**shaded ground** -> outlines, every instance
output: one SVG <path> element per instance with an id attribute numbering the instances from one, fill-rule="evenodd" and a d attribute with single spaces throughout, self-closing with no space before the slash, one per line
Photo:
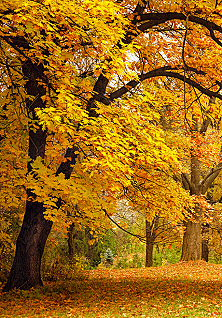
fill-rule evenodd
<path id="1" fill-rule="evenodd" d="M 200 262 L 178 263 L 179 264 L 152 268 L 113 270 L 98 270 L 84 271 L 78 280 L 47 284 L 42 288 L 29 291 L 14 291 L 7 294 L 0 293 L 0 317 L 107 317 L 213 317 L 222 317 L 222 265 L 218 265 L 208 264 L 202 261 Z"/>

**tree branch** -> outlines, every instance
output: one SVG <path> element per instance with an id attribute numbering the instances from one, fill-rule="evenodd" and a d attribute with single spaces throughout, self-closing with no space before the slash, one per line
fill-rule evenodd
<path id="1" fill-rule="evenodd" d="M 189 177 L 187 173 L 182 173 L 181 175 L 183 188 L 186 190 L 190 190 L 191 188 L 191 183 L 189 179 Z"/>
<path id="2" fill-rule="evenodd" d="M 143 32 L 153 27 L 171 20 L 176 20 L 187 21 L 187 15 L 180 13 L 176 12 L 156 13 L 143 13 L 144 10 L 148 2 L 144 0 L 138 3 L 134 11 L 134 18 L 131 22 L 132 25 L 136 25 L 138 21 L 145 22 L 138 26 L 136 30 L 128 30 L 125 35 L 123 42 L 128 45 L 137 35 L 139 31 Z M 210 97 L 216 97 L 222 100 L 222 95 L 211 91 L 205 88 L 198 83 L 177 73 L 170 72 L 166 74 L 165 72 L 160 73 L 161 68 L 140 76 L 140 81 L 153 77 L 158 76 L 165 76 L 177 78 L 184 81 L 192 86 L 196 88 L 203 93 Z M 222 46 L 222 43 L 215 37 L 214 31 L 218 31 L 222 33 L 222 27 L 213 22 L 204 19 L 193 15 L 189 15 L 189 21 L 203 26 L 209 30 L 211 38 L 219 45 Z M 87 107 L 88 111 L 92 110 L 94 107 L 94 102 L 96 98 L 105 104 L 107 104 L 107 100 L 104 96 L 106 88 L 108 84 L 108 80 L 105 76 L 101 74 L 96 83 L 94 88 L 94 92 L 97 92 L 100 96 L 92 98 Z M 138 81 L 132 80 L 124 87 L 111 94 L 110 95 L 110 102 L 116 98 L 120 97 L 131 89 L 137 86 Z M 195 73 L 198 74 L 206 75 L 205 73 L 197 70 L 195 70 Z M 194 71 L 194 69 L 189 68 L 189 70 Z M 98 89 L 102 85 L 102 90 Z M 138 20 L 138 16 L 141 18 Z"/>
<path id="3" fill-rule="evenodd" d="M 211 121 L 211 119 L 208 115 L 207 118 L 204 120 L 203 121 L 202 125 L 200 129 L 200 133 L 203 134 L 205 134 L 207 130 L 209 125 L 210 125 Z M 215 97 L 210 97 L 209 104 L 209 105 L 211 104 L 215 104 Z"/>
<path id="4" fill-rule="evenodd" d="M 148 13 L 140 15 L 140 20 L 142 21 L 146 21 L 146 22 L 142 24 L 137 28 L 142 32 L 148 29 L 171 20 L 179 20 L 186 21 L 188 16 L 182 13 L 172 12 L 168 12 L 166 13 Z M 216 36 L 215 37 L 214 31 L 218 31 L 222 33 L 222 27 L 213 22 L 204 19 L 193 15 L 189 15 L 189 21 L 203 26 L 205 27 L 209 30 L 211 38 L 220 46 L 222 46 L 222 44 Z"/>
<path id="5" fill-rule="evenodd" d="M 208 189 L 219 174 L 221 172 L 222 168 L 222 162 L 213 168 L 212 168 L 201 182 L 201 194 L 204 194 Z"/>
<path id="6" fill-rule="evenodd" d="M 145 242 L 145 238 L 139 235 L 134 234 L 121 227 L 121 226 L 110 217 L 105 209 L 102 209 L 107 217 L 119 228 L 128 234 L 129 234 L 138 238 L 141 242 Z"/>
<path id="7" fill-rule="evenodd" d="M 147 79 L 157 77 L 167 77 L 176 78 L 196 88 L 201 92 L 210 97 L 214 97 L 219 99 L 222 100 L 222 95 L 217 92 L 212 91 L 204 87 L 190 78 L 186 77 L 183 77 L 185 76 L 176 72 L 170 71 L 167 70 L 175 70 L 175 68 L 171 68 L 170 66 L 165 66 L 167 67 L 162 67 L 151 71 L 145 74 L 140 75 L 139 77 L 139 81 L 137 80 L 133 80 L 129 82 L 124 86 L 109 95 L 110 102 L 117 98 L 121 97 L 122 96 L 132 89 L 136 87 L 139 83 Z M 192 72 L 196 69 L 192 68 Z M 201 71 L 195 70 L 199 73 Z"/>
<path id="8" fill-rule="evenodd" d="M 147 1 L 145 0 L 140 0 L 142 1 L 138 1 L 138 3 L 134 11 L 134 15 L 136 12 L 136 14 L 141 15 L 146 7 L 147 3 Z"/>

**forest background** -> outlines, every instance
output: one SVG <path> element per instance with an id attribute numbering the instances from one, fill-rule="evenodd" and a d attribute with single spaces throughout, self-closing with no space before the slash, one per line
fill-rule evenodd
<path id="1" fill-rule="evenodd" d="M 135 253 L 133 266 L 137 265 L 138 252 L 145 253 L 138 240 L 146 242 L 145 266 L 153 266 L 153 246 L 162 249 L 166 245 L 171 252 L 177 246 L 182 248 L 181 261 L 208 259 L 209 248 L 220 258 L 221 214 L 221 85 L 222 7 L 220 1 L 113 1 L 73 1 L 29 0 L 19 1 L 3 0 L 0 5 L 0 44 L 1 98 L 0 121 L 1 129 L 0 142 L 1 146 L 0 205 L 1 223 L 0 227 L 1 275 L 3 280 L 8 278 L 3 291 L 8 291 L 14 288 L 28 289 L 42 284 L 41 265 L 50 268 L 44 271 L 53 277 L 52 271 L 60 267 L 65 254 L 69 259 L 64 266 L 82 267 L 85 256 L 90 267 L 99 264 L 98 257 L 103 257 L 105 265 L 110 266 L 119 246 L 126 247 L 127 254 Z M 49 236 L 48 244 L 56 244 L 55 255 L 46 251 L 42 262 L 43 253 Z M 135 240 L 124 237 L 123 243 L 120 230 L 130 233 Z M 104 248 L 100 241 L 105 233 Z M 116 241 L 111 236 L 115 231 Z"/>

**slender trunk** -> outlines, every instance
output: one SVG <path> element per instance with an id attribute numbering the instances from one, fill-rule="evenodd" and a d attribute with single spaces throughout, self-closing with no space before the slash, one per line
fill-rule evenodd
<path id="1" fill-rule="evenodd" d="M 74 257 L 75 253 L 75 227 L 73 222 L 69 227 L 68 230 L 68 249 L 69 259 L 72 261 Z"/>
<path id="2" fill-rule="evenodd" d="M 152 267 L 153 265 L 153 249 L 154 243 L 152 233 L 152 227 L 150 222 L 146 220 L 146 257 L 145 266 L 148 267 Z"/>
<path id="3" fill-rule="evenodd" d="M 206 239 L 207 240 L 202 240 L 202 250 L 201 259 L 206 261 L 207 263 L 208 261 L 209 253 L 208 240 Z"/>
<path id="4" fill-rule="evenodd" d="M 202 243 L 202 254 L 204 254 L 204 259 L 208 260 L 208 247 L 207 242 L 201 242 L 201 228 L 200 217 L 202 212 L 200 207 L 196 206 L 194 218 L 195 218 L 195 222 L 193 223 L 190 221 L 186 223 L 186 229 L 185 234 L 183 240 L 182 255 L 181 260 L 186 261 L 193 260 L 197 260 L 201 259 L 201 245 Z M 185 173 L 182 177 L 183 185 L 186 190 L 190 190 L 190 195 L 198 195 L 205 194 L 208 189 L 212 183 L 219 174 L 221 170 L 221 163 L 211 169 L 203 179 L 200 183 L 200 162 L 198 156 L 195 152 L 195 149 L 192 149 L 191 160 L 191 180 Z M 193 115 L 193 131 L 198 132 L 204 136 L 211 122 L 211 118 L 207 117 L 203 122 L 200 128 L 198 128 L 198 120 Z M 208 104 L 215 104 L 215 97 L 211 97 Z M 193 139 L 194 145 L 196 141 Z"/>
<path id="5" fill-rule="evenodd" d="M 202 232 L 203 236 L 202 243 L 202 248 L 201 259 L 206 261 L 207 262 L 208 262 L 209 252 L 209 248 L 208 244 L 209 242 L 208 238 L 209 232 L 209 224 L 205 224 L 203 225 L 202 226 Z"/>

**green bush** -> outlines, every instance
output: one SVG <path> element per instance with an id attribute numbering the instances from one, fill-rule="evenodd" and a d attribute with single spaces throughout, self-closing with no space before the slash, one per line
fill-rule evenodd
<path id="1" fill-rule="evenodd" d="M 16 240 L 20 230 L 20 223 L 21 223 L 19 215 L 22 212 L 15 210 L 10 211 L 0 210 L 0 216 L 1 220 L 0 225 L 0 280 L 1 282 L 5 282 L 10 272 L 14 257 Z"/>
<path id="2" fill-rule="evenodd" d="M 210 251 L 209 254 L 209 263 L 218 264 L 222 264 L 222 255 L 217 253 L 214 251 Z"/>
<path id="3" fill-rule="evenodd" d="M 116 263 L 115 268 L 118 268 L 116 269 L 120 268 L 124 269 L 129 267 L 127 262 L 127 258 L 125 257 L 120 257 L 119 259 L 118 257 L 117 265 Z"/>
<path id="4" fill-rule="evenodd" d="M 160 249 L 156 246 L 154 247 L 153 260 L 153 266 L 159 266 L 167 264 L 172 264 L 176 263 L 180 261 L 182 248 L 179 248 L 173 244 L 169 246 L 164 246 Z"/>

